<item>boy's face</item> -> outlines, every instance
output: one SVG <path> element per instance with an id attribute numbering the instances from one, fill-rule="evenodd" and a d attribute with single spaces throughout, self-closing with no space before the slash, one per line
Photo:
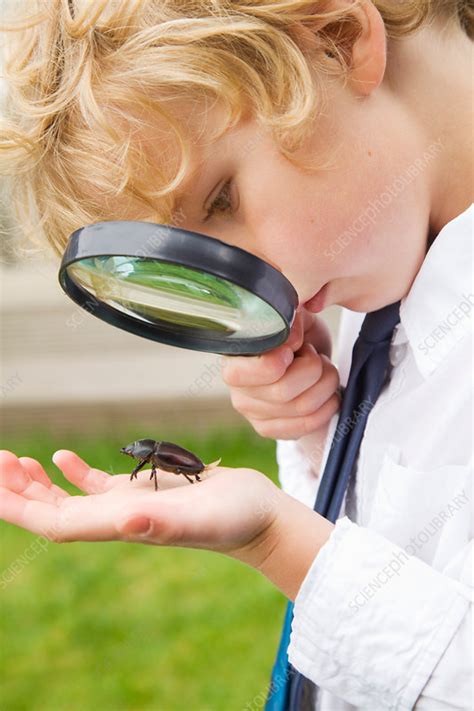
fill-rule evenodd
<path id="1" fill-rule="evenodd" d="M 307 301 L 326 284 L 324 306 L 338 304 L 357 311 L 371 311 L 393 302 L 406 294 L 425 256 L 429 227 L 428 172 L 409 170 L 428 147 L 414 130 L 407 116 L 383 85 L 369 96 L 361 98 L 334 82 L 329 90 L 326 111 L 314 121 L 314 130 L 298 155 L 323 163 L 329 159 L 329 166 L 311 173 L 295 167 L 279 153 L 269 134 L 252 119 L 246 118 L 215 141 L 207 144 L 202 136 L 193 145 L 193 170 L 179 190 L 180 206 L 171 225 L 203 233 L 244 249 L 262 258 L 282 272 L 293 284 L 302 303 Z M 221 109 L 216 105 L 206 116 L 206 126 L 214 130 L 222 120 Z M 214 214 L 205 222 L 206 208 L 220 195 Z M 149 149 L 160 154 L 159 143 L 150 139 Z"/>

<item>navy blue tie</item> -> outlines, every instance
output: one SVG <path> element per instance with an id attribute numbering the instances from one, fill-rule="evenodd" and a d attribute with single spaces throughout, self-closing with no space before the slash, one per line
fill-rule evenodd
<path id="1" fill-rule="evenodd" d="M 396 302 L 366 315 L 353 348 L 350 372 L 344 392 L 337 425 L 313 509 L 333 523 L 337 520 L 351 474 L 353 472 L 368 416 L 384 384 L 389 368 L 389 350 L 394 327 L 399 321 L 400 302 Z M 293 602 L 289 601 L 287 607 L 279 646 L 264 711 L 314 711 L 316 686 L 289 663 L 287 653 L 293 615 Z"/>

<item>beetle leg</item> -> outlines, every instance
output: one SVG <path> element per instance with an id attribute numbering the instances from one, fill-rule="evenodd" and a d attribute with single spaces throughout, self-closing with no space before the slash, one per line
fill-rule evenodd
<path id="1" fill-rule="evenodd" d="M 157 478 L 156 473 L 156 469 L 153 465 L 152 471 L 150 477 L 150 481 L 152 477 L 154 477 L 155 491 L 158 490 Z"/>
<path id="2" fill-rule="evenodd" d="M 139 470 L 143 468 L 147 462 L 147 459 L 144 459 L 134 468 L 131 474 L 130 479 L 131 481 L 133 478 L 137 478 L 137 474 Z"/>
<path id="3" fill-rule="evenodd" d="M 199 478 L 199 474 L 195 474 L 196 480 L 198 481 L 202 481 L 200 477 Z"/>
<path id="4" fill-rule="evenodd" d="M 194 483 L 194 481 L 184 472 L 179 472 L 182 474 L 186 477 L 186 479 L 192 483 Z"/>

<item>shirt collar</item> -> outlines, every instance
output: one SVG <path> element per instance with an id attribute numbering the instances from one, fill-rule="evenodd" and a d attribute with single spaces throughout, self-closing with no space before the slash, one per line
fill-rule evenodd
<path id="1" fill-rule="evenodd" d="M 401 300 L 400 311 L 400 323 L 395 330 L 392 345 L 397 345 L 407 341 L 411 347 L 418 368 L 423 377 L 428 378 L 443 361 L 459 341 L 471 332 L 471 321 L 474 302 L 472 267 L 472 234 L 474 207 L 473 202 L 469 208 L 445 225 L 440 231 L 427 253 L 420 269 L 407 295 Z"/>

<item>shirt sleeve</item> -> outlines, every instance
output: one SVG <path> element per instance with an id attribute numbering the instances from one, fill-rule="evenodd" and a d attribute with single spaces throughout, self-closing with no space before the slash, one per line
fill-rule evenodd
<path id="1" fill-rule="evenodd" d="M 325 463 L 327 459 L 338 418 L 336 413 L 331 419 L 324 443 L 319 471 L 316 470 L 311 459 L 300 446 L 298 440 L 276 440 L 276 456 L 279 480 L 282 488 L 286 493 L 312 508 L 315 502 L 321 479 L 320 473 L 324 470 Z"/>
<path id="2" fill-rule="evenodd" d="M 438 571 L 373 530 L 360 526 L 345 516 L 338 519 L 328 540 L 320 550 L 302 583 L 295 600 L 288 656 L 292 665 L 307 678 L 349 703 L 367 710 L 390 711 L 413 709 L 419 711 L 473 708 L 472 604 L 473 600 L 472 568 L 473 550 L 472 540 L 460 553 L 463 571 L 459 580 Z"/>

